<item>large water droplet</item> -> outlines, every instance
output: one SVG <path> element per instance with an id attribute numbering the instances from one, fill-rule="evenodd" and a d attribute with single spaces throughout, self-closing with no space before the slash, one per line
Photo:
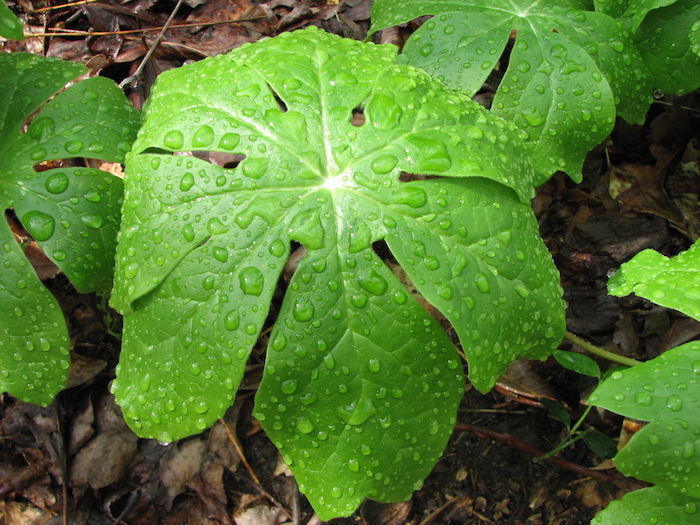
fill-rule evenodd
<path id="1" fill-rule="evenodd" d="M 254 267 L 248 267 L 240 270 L 239 277 L 240 285 L 243 292 L 248 295 L 260 296 L 262 292 L 264 284 L 264 277 L 261 271 Z"/>
<path id="2" fill-rule="evenodd" d="M 379 296 L 386 292 L 388 285 L 387 281 L 372 267 L 369 272 L 363 272 L 358 278 L 359 283 L 362 288 L 375 295 Z"/>
<path id="3" fill-rule="evenodd" d="M 290 379 L 283 382 L 280 386 L 280 390 L 285 394 L 289 395 L 293 394 L 296 390 L 298 386 L 298 382 L 294 379 Z"/>
<path id="4" fill-rule="evenodd" d="M 195 180 L 193 174 L 187 171 L 182 177 L 180 181 L 179 187 L 181 191 L 187 191 L 193 187 L 195 183 Z"/>
<path id="5" fill-rule="evenodd" d="M 192 141 L 192 147 L 202 147 L 209 146 L 213 142 L 215 137 L 213 129 L 207 125 L 203 125 L 197 130 L 193 136 Z"/>
<path id="6" fill-rule="evenodd" d="M 182 148 L 184 144 L 184 136 L 182 132 L 178 130 L 170 130 L 165 136 L 163 140 L 164 146 L 168 148 L 176 150 Z"/>
<path id="7" fill-rule="evenodd" d="M 236 311 L 230 311 L 224 319 L 224 325 L 227 330 L 231 331 L 235 330 L 239 327 L 240 321 L 240 314 Z"/>
<path id="8" fill-rule="evenodd" d="M 50 238 L 53 234 L 55 227 L 55 222 L 54 218 L 47 214 L 39 211 L 31 211 L 23 216 L 22 223 L 26 230 L 38 241 L 44 241 Z"/>
<path id="9" fill-rule="evenodd" d="M 305 322 L 310 320 L 313 318 L 315 311 L 313 304 L 309 301 L 298 297 L 293 307 L 292 316 L 293 314 L 294 319 L 300 322 Z"/>
<path id="10" fill-rule="evenodd" d="M 69 184 L 69 178 L 65 173 L 61 172 L 56 172 L 48 177 L 45 183 L 45 187 L 48 192 L 54 194 L 59 194 L 65 191 Z"/>

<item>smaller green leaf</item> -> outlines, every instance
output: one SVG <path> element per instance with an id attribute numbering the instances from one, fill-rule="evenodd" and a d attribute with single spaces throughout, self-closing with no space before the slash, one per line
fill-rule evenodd
<path id="1" fill-rule="evenodd" d="M 577 373 L 594 377 L 600 378 L 600 368 L 594 360 L 585 355 L 567 351 L 555 350 L 553 355 L 559 364 L 564 367 Z"/>
<path id="2" fill-rule="evenodd" d="M 629 442 L 615 457 L 615 464 L 621 472 L 674 490 L 683 491 L 695 497 L 700 497 L 700 470 L 696 467 L 700 453 L 700 437 L 697 432 L 700 425 L 700 342 L 694 341 L 668 351 L 652 360 L 621 372 L 615 372 L 596 389 L 589 399 L 589 403 L 629 417 L 651 422 L 633 436 Z"/>
<path id="3" fill-rule="evenodd" d="M 631 0 L 594 0 L 595 11 L 616 18 L 622 16 L 630 4 Z"/>
<path id="4" fill-rule="evenodd" d="M 0 240 L 2 246 L 0 284 L 0 391 L 7 391 L 24 401 L 47 405 L 65 385 L 69 366 L 68 333 L 64 317 L 55 299 L 41 283 L 5 220 L 5 210 L 10 209 L 51 259 L 64 271 L 80 291 L 106 290 L 110 289 L 122 191 L 122 180 L 101 170 L 79 167 L 47 168 L 43 161 L 73 158 L 91 158 L 115 162 L 122 161 L 138 126 L 138 115 L 113 81 L 105 78 L 93 78 L 77 83 L 47 102 L 49 98 L 86 70 L 83 65 L 22 53 L 0 53 L 0 138 Z M 36 112 L 25 132 L 27 119 Z"/>
<path id="5" fill-rule="evenodd" d="M 655 75 L 656 88 L 666 94 L 685 94 L 700 86 L 700 58 L 693 48 L 698 36 L 693 36 L 697 31 L 696 25 L 700 19 L 700 4 L 695 0 L 679 0 L 671 5 L 651 11 L 639 26 L 633 37 L 645 60 Z"/>
<path id="6" fill-rule="evenodd" d="M 588 429 L 583 435 L 582 439 L 593 453 L 600 457 L 608 459 L 612 458 L 616 455 L 617 451 L 616 445 L 609 437 L 594 429 Z"/>
<path id="7" fill-rule="evenodd" d="M 24 39 L 23 28 L 23 24 L 19 19 L 6 5 L 3 0 L 0 4 L 0 36 L 22 41 Z"/>
<path id="8" fill-rule="evenodd" d="M 638 0 L 629 3 L 622 17 L 631 17 L 632 29 L 636 30 L 648 14 L 650 12 L 656 9 L 671 5 L 677 2 L 677 0 Z"/>
<path id="9" fill-rule="evenodd" d="M 670 259 L 653 250 L 644 250 L 622 265 L 618 272 L 608 281 L 608 293 L 620 297 L 633 293 L 662 306 L 675 309 L 700 321 L 700 242 L 696 241 L 689 249 Z"/>
<path id="10" fill-rule="evenodd" d="M 65 387 L 70 360 L 68 332 L 63 314 L 55 298 L 41 283 L 18 243 L 14 239 L 8 224 L 3 215 L 0 219 L 0 267 L 2 271 L 0 278 L 0 392 L 7 392 L 24 401 L 47 406 L 59 391 Z"/>
<path id="11" fill-rule="evenodd" d="M 571 420 L 570 415 L 568 411 L 562 404 L 557 401 L 550 399 L 546 398 L 542 398 L 538 401 L 543 405 L 545 409 L 557 419 L 563 423 L 567 428 L 571 428 Z"/>
<path id="12" fill-rule="evenodd" d="M 660 525 L 697 525 L 700 508 L 700 499 L 663 488 L 664 487 L 655 486 L 631 492 L 623 496 L 621 500 L 614 501 L 590 522 L 595 525 L 618 525 L 626 523 L 646 523 Z"/>

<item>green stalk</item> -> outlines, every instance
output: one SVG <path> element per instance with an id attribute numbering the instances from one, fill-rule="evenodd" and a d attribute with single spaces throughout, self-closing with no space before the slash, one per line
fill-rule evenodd
<path id="1" fill-rule="evenodd" d="M 590 353 L 627 366 L 637 366 L 643 363 L 642 362 L 631 358 L 625 357 L 603 349 L 585 341 L 567 330 L 565 334 L 565 339 L 567 339 L 576 345 Z"/>

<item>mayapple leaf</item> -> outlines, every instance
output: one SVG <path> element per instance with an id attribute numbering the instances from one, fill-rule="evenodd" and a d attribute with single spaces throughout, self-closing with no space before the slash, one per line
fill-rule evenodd
<path id="1" fill-rule="evenodd" d="M 618 469 L 625 474 L 657 484 L 669 490 L 686 494 L 695 498 L 700 498 L 700 437 L 697 430 L 700 426 L 700 342 L 694 341 L 668 351 L 653 359 L 638 366 L 615 372 L 597 388 L 589 398 L 589 403 L 626 416 L 650 422 L 632 437 L 628 443 L 616 456 L 614 460 Z"/>
<path id="2" fill-rule="evenodd" d="M 0 36 L 21 41 L 24 39 L 23 29 L 23 25 L 17 16 L 9 8 L 4 2 L 0 2 Z"/>
<path id="3" fill-rule="evenodd" d="M 683 94 L 691 92 L 700 86 L 700 57 L 694 49 L 700 24 L 700 4 L 695 0 L 679 0 L 671 5 L 651 11 L 641 23 L 633 36 L 636 44 L 645 60 L 654 74 L 655 88 L 666 94 Z"/>
<path id="4" fill-rule="evenodd" d="M 505 75 L 498 88 L 492 109 L 497 114 L 513 122 L 526 133 L 532 150 L 534 167 L 541 173 L 540 182 L 559 169 L 565 171 L 575 180 L 580 182 L 582 165 L 586 154 L 606 137 L 613 127 L 616 113 L 632 123 L 642 123 L 652 98 L 652 79 L 647 67 L 623 26 L 604 14 L 584 11 L 580 2 L 552 0 L 533 3 L 526 0 L 462 0 L 401 2 L 397 0 L 377 0 L 372 7 L 372 32 L 425 15 L 435 15 L 418 29 L 406 42 L 403 53 L 408 63 L 423 68 L 455 89 L 474 95 L 497 65 L 513 31 L 517 32 Z"/>
<path id="5" fill-rule="evenodd" d="M 632 293 L 665 307 L 677 310 L 700 321 L 700 242 L 696 241 L 688 250 L 670 258 L 650 249 L 638 253 L 629 261 L 623 264 L 608 282 L 609 294 L 621 297 Z"/>
<path id="6" fill-rule="evenodd" d="M 625 523 L 648 523 L 658 525 L 696 525 L 698 521 L 698 514 L 700 510 L 700 499 L 657 486 L 653 486 L 625 494 L 621 499 L 612 502 L 590 522 L 594 525 L 617 525 Z"/>
<path id="7" fill-rule="evenodd" d="M 0 54 L 0 96 L 5 103 L 0 108 L 0 205 L 3 211 L 10 210 L 44 251 L 67 275 L 80 291 L 110 290 L 122 192 L 122 180 L 100 170 L 81 167 L 51 167 L 41 164 L 45 161 L 80 157 L 119 162 L 123 160 L 137 129 L 138 116 L 114 82 L 105 78 L 87 79 L 72 86 L 47 103 L 47 99 L 86 70 L 82 65 L 20 53 Z M 46 405 L 65 384 L 69 362 L 67 329 L 64 318 L 55 300 L 41 283 L 3 217 L 0 238 L 3 247 L 0 283 L 3 340 L 0 344 L 0 391 L 6 390 L 25 401 Z M 35 113 L 26 131 L 22 131 L 28 118 Z"/>
<path id="8" fill-rule="evenodd" d="M 423 480 L 441 454 L 453 427 L 464 380 L 459 354 L 440 327 L 405 289 L 373 249 L 383 240 L 421 294 L 445 314 L 462 340 L 474 385 L 488 391 L 515 356 L 546 358 L 564 333 L 563 306 L 557 272 L 541 239 L 529 202 L 533 192 L 533 176 L 519 132 L 467 98 L 444 87 L 420 69 L 397 63 L 396 48 L 346 40 L 312 28 L 269 39 L 160 75 L 146 106 L 144 125 L 127 162 L 124 203 L 112 304 L 125 314 L 122 355 L 113 389 L 129 424 L 141 435 L 171 441 L 200 431 L 214 423 L 232 403 L 248 357 L 270 313 L 270 302 L 294 242 L 308 250 L 288 286 L 270 336 L 263 378 L 254 410 L 322 519 L 351 514 L 365 496 L 385 501 L 406 498 Z"/>

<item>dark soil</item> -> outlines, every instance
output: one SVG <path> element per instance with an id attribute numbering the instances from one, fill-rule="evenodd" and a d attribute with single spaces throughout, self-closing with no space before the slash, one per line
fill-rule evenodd
<path id="1" fill-rule="evenodd" d="M 138 439 L 125 425 L 108 389 L 119 357 L 120 318 L 100 295 L 79 295 L 63 275 L 45 281 L 63 306 L 70 327 L 73 363 L 70 386 L 46 409 L 20 402 L 5 394 L 0 400 L 0 514 L 6 523 L 126 524 L 130 525 L 319 523 L 281 461 L 278 453 L 251 414 L 253 397 L 260 377 L 266 341 L 263 336 L 253 355 L 235 406 L 210 431 L 166 446 L 151 440 Z M 635 297 L 617 298 L 606 295 L 607 277 L 642 248 L 654 248 L 669 256 L 685 249 L 700 236 L 700 92 L 681 97 L 666 97 L 655 102 L 643 127 L 619 122 L 610 138 L 588 156 L 582 184 L 576 185 L 559 173 L 541 188 L 533 202 L 543 236 L 560 270 L 568 307 L 567 329 L 598 345 L 643 361 L 700 335 L 699 323 Z M 585 410 L 583 402 L 596 381 L 563 369 L 552 359 L 542 363 L 520 363 L 487 396 L 468 388 L 460 409 L 458 424 L 444 455 L 411 501 L 384 505 L 367 501 L 354 516 L 331 523 L 402 524 L 585 524 L 613 499 L 644 485 L 620 476 L 609 461 L 595 455 L 580 441 L 558 452 L 559 466 L 523 451 L 523 444 L 547 453 L 568 437 L 563 426 L 536 401 L 547 396 L 568 407 L 574 420 Z M 141 106 L 157 73 L 279 32 L 314 24 L 334 33 L 361 39 L 367 29 L 370 2 L 358 0 L 332 5 L 301 0 L 248 1 L 212 0 L 202 4 L 186 2 L 176 15 L 174 29 L 168 30 L 139 80 L 126 91 L 137 108 Z M 0 41 L 3 51 L 26 50 L 86 63 L 92 71 L 121 81 L 134 73 L 158 32 L 142 29 L 162 27 L 175 5 L 165 0 L 95 3 L 36 12 L 43 4 L 29 0 L 18 0 L 11 6 L 38 36 L 21 43 Z M 623 426 L 620 417 L 593 410 L 584 422 L 617 442 Z M 412 26 L 384 36 L 400 43 Z M 235 18 L 248 20 L 238 24 L 205 25 Z M 561 349 L 581 351 L 565 340 Z M 581 468 L 597 468 L 597 478 Z M 603 370 L 613 365 L 599 360 Z"/>

